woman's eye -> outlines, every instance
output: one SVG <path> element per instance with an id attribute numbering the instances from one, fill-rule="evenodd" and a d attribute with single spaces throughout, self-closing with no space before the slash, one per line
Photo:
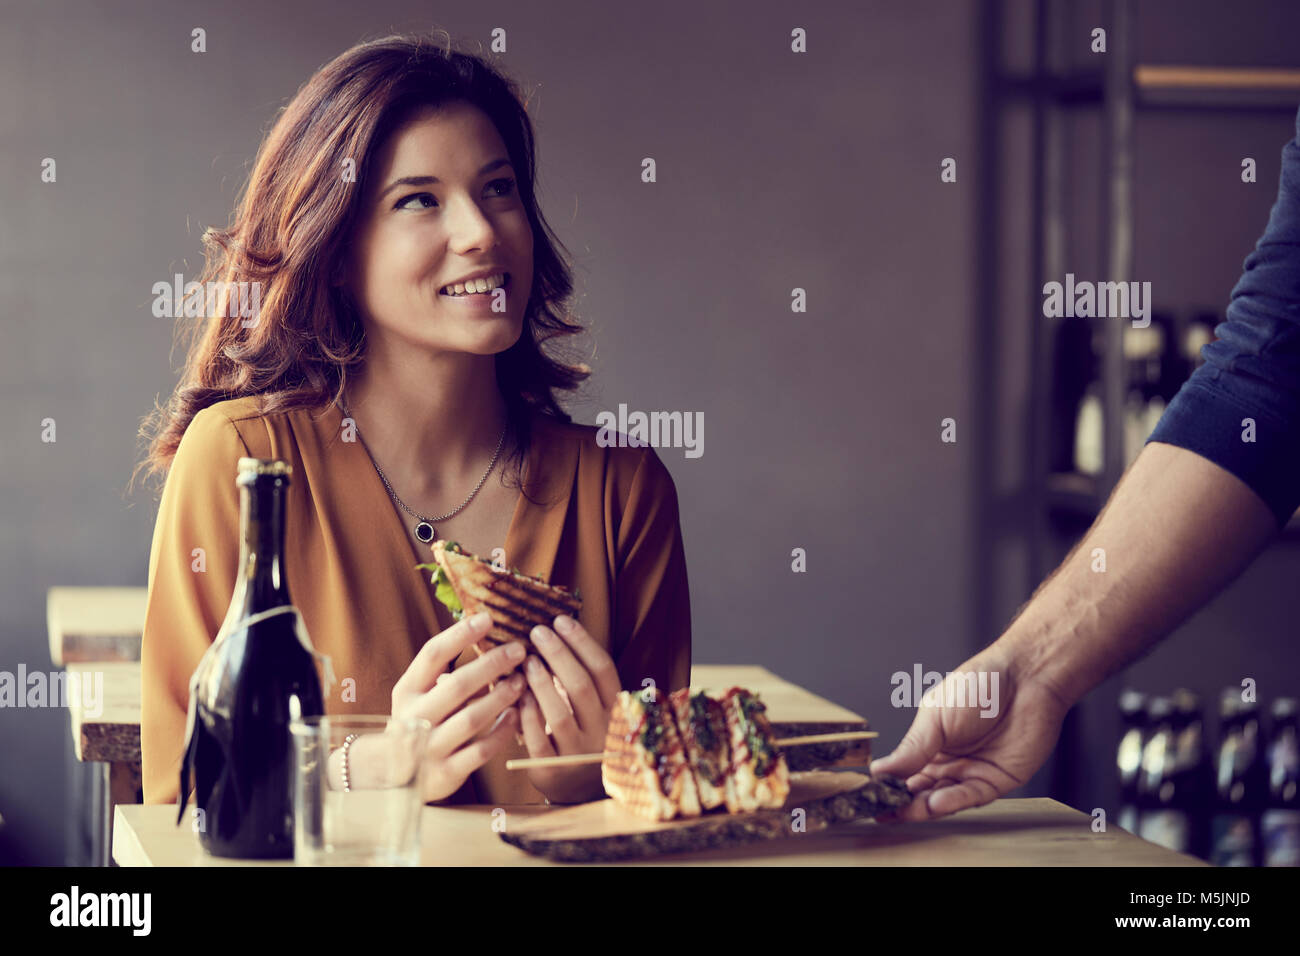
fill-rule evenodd
<path id="1" fill-rule="evenodd" d="M 405 205 L 412 199 L 428 199 L 431 204 L 436 202 L 432 194 L 426 192 L 408 195 L 397 202 L 394 208 L 400 209 L 409 208 Z M 430 205 L 423 205 L 423 208 L 430 208 Z"/>
<path id="2" fill-rule="evenodd" d="M 487 187 L 494 198 L 502 198 L 513 195 L 516 187 L 516 181 L 510 177 L 492 181 Z M 432 208 L 437 202 L 434 196 L 427 192 L 422 192 L 405 196 L 395 204 L 395 209 L 402 209 L 411 208 L 406 204 L 412 200 L 423 200 L 418 208 Z"/>

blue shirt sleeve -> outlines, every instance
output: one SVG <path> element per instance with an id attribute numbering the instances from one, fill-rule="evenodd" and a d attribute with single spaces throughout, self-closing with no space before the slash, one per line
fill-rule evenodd
<path id="1" fill-rule="evenodd" d="M 1283 147 L 1279 190 L 1264 234 L 1244 263 L 1244 271 L 1232 291 L 1225 321 L 1215 328 L 1216 339 L 1200 351 L 1206 362 L 1191 375 L 1170 404 L 1147 441 L 1180 446 L 1211 460 L 1243 481 L 1268 505 L 1281 527 L 1300 506 L 1300 111 L 1297 112 L 1297 136 Z M 1248 417 L 1254 421 L 1254 441 L 1244 422 Z"/>

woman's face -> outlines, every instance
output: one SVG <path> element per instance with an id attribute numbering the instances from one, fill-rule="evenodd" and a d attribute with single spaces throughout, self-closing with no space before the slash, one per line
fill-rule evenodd
<path id="1" fill-rule="evenodd" d="M 532 233 L 503 141 L 487 114 L 472 106 L 456 103 L 435 112 L 425 110 L 397 129 L 372 158 L 375 165 L 341 280 L 348 285 L 365 321 L 367 336 L 383 335 L 420 348 L 491 355 L 510 348 L 519 338 L 532 281 Z M 487 272 L 508 274 L 504 291 L 453 297 L 443 291 L 452 282 Z"/>

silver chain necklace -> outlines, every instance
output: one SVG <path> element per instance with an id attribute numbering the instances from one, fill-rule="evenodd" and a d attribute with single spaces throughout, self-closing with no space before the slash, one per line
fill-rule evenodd
<path id="1" fill-rule="evenodd" d="M 357 436 L 371 461 L 377 473 L 394 502 L 406 513 L 417 520 L 414 530 L 416 538 L 423 543 L 430 543 L 436 536 L 436 529 L 434 523 L 449 519 L 465 508 L 476 495 L 492 471 L 502 448 L 509 426 L 509 421 L 502 432 L 497 447 L 487 469 L 467 498 L 454 510 L 444 515 L 436 517 L 423 516 L 406 505 L 395 492 L 360 434 L 357 426 Z M 340 406 L 345 418 L 352 418 L 345 404 Z"/>

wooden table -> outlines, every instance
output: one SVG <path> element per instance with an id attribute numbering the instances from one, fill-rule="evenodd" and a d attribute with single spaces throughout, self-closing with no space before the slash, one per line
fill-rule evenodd
<path id="1" fill-rule="evenodd" d="M 74 661 L 139 660 L 148 589 L 141 587 L 50 587 L 47 592 L 47 626 L 51 660 L 57 667 Z"/>
<path id="2" fill-rule="evenodd" d="M 95 846 L 100 865 L 108 865 L 115 805 L 140 803 L 140 665 L 137 660 L 68 664 L 66 670 L 77 673 L 85 680 L 102 679 L 102 714 L 89 715 L 79 701 L 68 700 L 74 746 L 78 760 L 101 762 L 104 776 L 95 798 Z M 725 689 L 735 684 L 757 692 L 766 705 L 779 737 L 866 728 L 867 722 L 859 715 L 780 678 L 759 666 L 696 665 L 692 668 L 691 685 L 695 688 Z M 816 766 L 863 767 L 870 758 L 870 740 L 866 742 L 791 748 L 789 763 L 794 770 Z"/>
<path id="3" fill-rule="evenodd" d="M 615 865 L 950 866 L 1205 866 L 1204 861 L 1146 842 L 1116 826 L 1101 834 L 1091 831 L 1092 817 L 1048 798 L 1003 799 L 938 821 L 887 825 L 866 822 L 843 825 L 827 833 L 793 835 L 786 840 Z M 469 865 L 578 866 L 538 858 L 505 843 L 493 829 L 492 806 L 477 805 L 456 807 L 424 806 L 421 819 L 422 865 L 465 866 Z M 292 862 L 231 861 L 207 855 L 190 826 L 176 826 L 176 807 L 169 805 L 117 806 L 112 856 L 120 866 L 293 866 Z M 545 806 L 505 807 L 507 829 L 512 817 L 526 817 L 549 811 Z"/>
<path id="4" fill-rule="evenodd" d="M 78 758 L 85 761 L 138 762 L 140 751 L 140 663 L 128 661 L 69 664 L 66 669 L 90 680 L 96 672 L 102 673 L 104 705 L 101 714 L 90 717 L 79 703 L 69 700 L 73 738 Z M 745 687 L 757 693 L 766 705 L 775 729 L 782 734 L 823 732 L 823 728 L 859 729 L 868 723 L 862 716 L 780 678 L 761 666 L 693 665 L 690 685 L 695 689 L 725 689 L 733 685 Z M 861 766 L 846 759 L 840 766 Z M 848 756 L 852 756 L 852 748 L 845 747 Z"/>
<path id="5" fill-rule="evenodd" d="M 96 764 L 100 776 L 94 792 L 92 840 L 98 865 L 109 866 L 113 809 L 116 805 L 139 803 L 142 799 L 140 748 L 140 664 L 134 661 L 104 661 L 66 664 L 65 671 L 97 687 L 95 708 L 87 709 L 84 695 L 80 700 L 69 692 L 68 701 L 74 753 L 79 761 Z"/>
<path id="6" fill-rule="evenodd" d="M 139 663 L 121 666 L 121 662 L 139 662 L 147 589 L 140 587 L 51 587 L 47 593 L 47 624 L 50 656 L 53 664 L 91 680 L 101 671 L 106 699 L 102 718 L 88 719 L 80 702 L 71 701 L 73 749 L 77 760 L 94 767 L 89 779 L 89 794 L 77 788 L 78 820 L 88 817 L 92 860 L 105 867 L 109 864 L 112 809 L 117 802 L 133 803 L 141 800 L 139 752 Z"/>

